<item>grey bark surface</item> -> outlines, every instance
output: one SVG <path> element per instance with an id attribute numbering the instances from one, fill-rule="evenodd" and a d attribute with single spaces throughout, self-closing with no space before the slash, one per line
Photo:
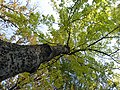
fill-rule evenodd
<path id="1" fill-rule="evenodd" d="M 6 42 L 2 40 L 0 40 L 0 81 L 1 81 L 14 76 L 20 73 L 27 72 L 32 73 L 36 71 L 40 65 L 42 63 L 50 61 L 50 60 L 56 56 L 60 55 L 61 54 L 68 54 L 70 50 L 69 47 L 60 45 L 55 46 L 51 46 L 47 44 L 35 45 L 19 45 L 14 43 Z"/>

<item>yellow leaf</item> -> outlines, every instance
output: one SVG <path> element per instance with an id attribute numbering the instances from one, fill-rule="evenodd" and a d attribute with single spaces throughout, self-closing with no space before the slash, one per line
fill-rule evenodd
<path id="1" fill-rule="evenodd" d="M 4 0 L 0 0 L 0 4 L 3 4 Z"/>

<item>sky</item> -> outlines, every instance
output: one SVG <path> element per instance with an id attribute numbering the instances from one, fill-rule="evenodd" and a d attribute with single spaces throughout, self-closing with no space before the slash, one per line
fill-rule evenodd
<path id="1" fill-rule="evenodd" d="M 31 0 L 31 5 L 36 5 L 34 6 L 38 5 L 40 7 L 38 7 L 42 13 L 47 14 L 45 15 L 50 14 L 56 15 L 56 13 L 54 12 L 50 2 L 52 0 Z M 94 0 L 88 0 L 89 3 L 92 4 L 92 1 Z M 60 0 L 56 0 L 58 1 Z"/>
<path id="2" fill-rule="evenodd" d="M 37 11 L 45 15 L 50 14 L 48 15 L 53 15 L 57 21 L 58 17 L 59 18 L 56 12 L 54 11 L 53 10 L 52 6 L 50 2 L 52 1 L 50 0 L 31 0 L 30 3 L 31 1 L 30 6 L 37 7 L 36 11 Z M 40 30 L 45 34 L 47 31 L 47 27 L 45 26 L 41 26 Z M 58 29 L 58 25 L 56 24 L 54 24 L 54 28 L 57 29 Z M 92 4 L 92 1 L 94 0 L 88 0 L 89 4 Z M 59 0 L 56 1 L 58 2 Z"/>
<path id="3" fill-rule="evenodd" d="M 23 6 L 25 4 L 26 5 L 26 1 L 29 1 L 29 3 L 30 3 L 28 7 L 35 7 L 36 9 L 35 10 L 36 10 L 36 12 L 39 12 L 41 13 L 47 15 L 47 14 L 52 14 L 53 16 L 56 17 L 56 20 L 57 20 L 58 16 L 55 11 L 54 12 L 51 3 L 50 2 L 51 0 L 21 0 Z M 40 29 L 45 34 L 47 32 L 47 27 L 43 25 L 43 26 L 42 25 Z M 88 0 L 89 4 L 92 4 L 92 2 L 93 0 Z M 55 28 L 58 28 L 58 26 L 57 25 L 54 25 Z M 10 35 L 10 31 L 8 36 Z M 13 0 L 11 0 L 12 2 Z M 120 3 L 120 1 L 118 3 Z M 59 0 L 56 0 L 59 1 Z M 7 0 L 6 0 L 7 1 Z M 9 0 L 8 1 L 9 1 Z M 20 0 L 19 1 L 20 1 Z M 11 32 L 12 33 L 12 32 Z"/>

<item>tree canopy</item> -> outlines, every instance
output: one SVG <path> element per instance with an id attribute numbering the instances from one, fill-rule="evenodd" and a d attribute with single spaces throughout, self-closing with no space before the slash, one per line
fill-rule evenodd
<path id="1" fill-rule="evenodd" d="M 39 11 L 36 11 L 35 7 L 30 7 L 30 1 L 28 0 L 24 3 L 18 0 L 0 0 L 0 39 L 10 42 L 22 45 L 50 44 L 50 46 L 65 45 L 70 47 L 70 52 L 64 55 L 64 54 L 59 55 L 56 57 L 45 63 L 41 64 L 36 72 L 31 74 L 26 72 L 20 74 L 15 77 L 10 78 L 2 82 L 1 83 L 0 88 L 4 90 L 5 89 L 11 89 L 9 90 L 20 89 L 43 90 L 73 90 L 114 90 L 112 89 L 118 90 L 120 87 L 120 11 L 120 6 L 117 0 L 91 0 L 91 4 L 89 0 L 51 0 L 50 2 L 51 8 L 52 6 L 55 13 L 56 11 L 56 16 L 48 14 L 48 15 L 44 14 Z M 47 26 L 47 32 L 42 31 L 41 28 L 44 30 L 41 26 Z"/>

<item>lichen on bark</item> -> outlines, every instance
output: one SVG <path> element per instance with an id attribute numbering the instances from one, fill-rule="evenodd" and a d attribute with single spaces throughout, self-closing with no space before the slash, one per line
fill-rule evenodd
<path id="1" fill-rule="evenodd" d="M 56 56 L 60 55 L 61 54 L 66 54 L 70 52 L 70 51 L 69 47 L 60 45 L 53 46 L 47 45 L 49 44 L 33 45 L 19 45 L 14 43 L 6 42 L 2 40 L 0 40 L 0 81 L 1 81 L 14 76 L 20 73 L 27 72 L 32 73 L 36 71 L 40 65 L 42 63 L 50 61 L 50 60 Z"/>

